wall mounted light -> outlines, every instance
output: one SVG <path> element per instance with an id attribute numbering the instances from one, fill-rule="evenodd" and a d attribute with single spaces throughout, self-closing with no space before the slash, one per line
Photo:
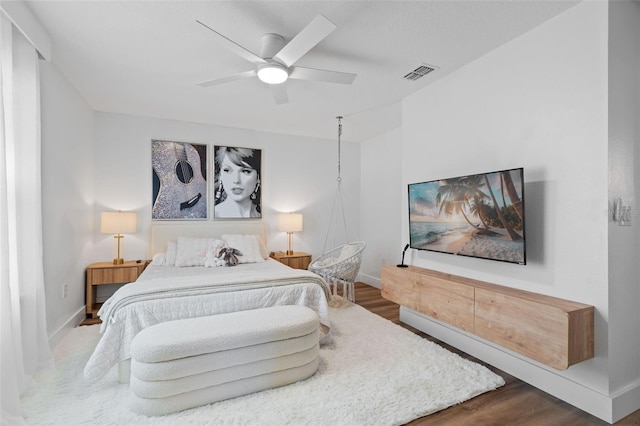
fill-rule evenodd
<path id="1" fill-rule="evenodd" d="M 117 241 L 117 257 L 113 260 L 113 264 L 120 264 L 124 263 L 124 259 L 120 256 L 121 250 L 121 239 L 125 237 L 120 234 L 131 234 L 136 232 L 137 224 L 137 214 L 132 212 L 125 212 L 120 211 L 116 212 L 101 212 L 101 233 L 106 234 L 117 234 L 113 236 Z"/>
<path id="2" fill-rule="evenodd" d="M 295 232 L 301 232 L 303 229 L 303 215 L 295 213 L 289 213 L 285 214 L 279 214 L 279 231 L 288 233 L 288 249 L 286 253 L 288 255 L 293 255 L 294 253 L 292 247 L 292 234 Z"/>

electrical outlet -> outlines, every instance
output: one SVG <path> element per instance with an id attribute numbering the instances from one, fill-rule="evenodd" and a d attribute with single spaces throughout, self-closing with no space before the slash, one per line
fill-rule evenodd
<path id="1" fill-rule="evenodd" d="M 62 296 L 63 298 L 67 298 L 68 294 L 68 282 L 64 282 L 62 286 Z"/>
<path id="2" fill-rule="evenodd" d="M 622 205 L 621 208 L 619 223 L 620 226 L 631 226 L 631 224 L 632 210 L 630 205 Z"/>

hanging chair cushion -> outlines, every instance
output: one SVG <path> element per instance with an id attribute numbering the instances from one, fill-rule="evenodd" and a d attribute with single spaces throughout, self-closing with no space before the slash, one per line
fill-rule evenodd
<path id="1" fill-rule="evenodd" d="M 358 242 L 354 243 L 350 243 L 339 246 L 332 249 L 326 252 L 313 262 L 314 267 L 319 266 L 328 266 L 334 263 L 341 262 L 357 255 L 364 248 L 363 243 Z"/>
<path id="2" fill-rule="evenodd" d="M 320 275 L 329 280 L 336 279 L 350 281 L 354 280 L 360 266 L 361 258 L 361 254 L 365 247 L 364 243 L 358 242 L 337 247 L 324 254 L 310 265 L 308 269 Z"/>
<path id="3" fill-rule="evenodd" d="M 327 257 L 323 256 L 315 261 L 313 264 L 314 267 L 325 267 L 340 262 L 353 256 L 359 252 L 360 246 L 357 244 L 345 244 L 341 248 L 334 249 L 327 253 L 326 252 Z M 340 249 L 340 252 L 339 256 L 335 258 L 335 254 L 337 254 L 338 249 Z"/>
<path id="4" fill-rule="evenodd" d="M 336 262 L 337 258 L 332 257 L 328 257 L 326 258 L 318 259 L 312 263 L 312 267 L 315 268 L 321 268 L 326 267 Z"/>
<path id="5" fill-rule="evenodd" d="M 358 252 L 359 248 L 359 244 L 347 244 L 342 247 L 338 260 L 339 261 L 341 261 L 346 259 L 354 255 Z"/>

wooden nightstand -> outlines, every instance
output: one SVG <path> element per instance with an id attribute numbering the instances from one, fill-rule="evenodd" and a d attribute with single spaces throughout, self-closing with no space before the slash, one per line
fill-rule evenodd
<path id="1" fill-rule="evenodd" d="M 311 255 L 307 253 L 301 252 L 295 252 L 291 255 L 288 255 L 282 252 L 275 252 L 270 255 L 270 257 L 292 268 L 297 269 L 307 269 L 309 264 L 311 263 Z"/>
<path id="2" fill-rule="evenodd" d="M 98 311 L 102 303 L 96 303 L 96 298 L 97 288 L 94 289 L 95 286 L 109 284 L 127 284 L 136 280 L 144 270 L 149 262 L 143 260 L 139 263 L 135 261 L 131 261 L 116 265 L 111 262 L 100 262 L 89 265 L 86 270 L 86 306 L 87 320 L 82 324 L 89 323 L 99 323 Z"/>

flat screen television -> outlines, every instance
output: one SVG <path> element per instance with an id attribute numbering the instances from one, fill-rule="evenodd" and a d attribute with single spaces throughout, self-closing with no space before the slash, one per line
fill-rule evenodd
<path id="1" fill-rule="evenodd" d="M 524 190 L 524 176 L 523 167 L 498 171 L 409 184 L 408 188 L 410 248 L 526 265 Z"/>

